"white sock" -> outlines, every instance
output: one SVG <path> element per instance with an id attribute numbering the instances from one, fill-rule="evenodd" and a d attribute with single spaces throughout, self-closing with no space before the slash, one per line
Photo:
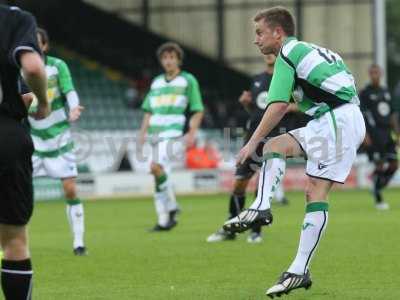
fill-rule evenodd
<path id="1" fill-rule="evenodd" d="M 275 192 L 275 193 L 274 197 L 277 202 L 282 202 L 285 196 L 282 182 L 281 184 L 277 185 Z"/>
<path id="2" fill-rule="evenodd" d="M 78 247 L 84 247 L 84 213 L 83 204 L 79 202 L 80 203 L 74 204 L 67 204 L 66 208 L 67 218 L 69 222 L 71 231 L 73 235 L 73 247 L 74 249 Z"/>
<path id="3" fill-rule="evenodd" d="M 328 219 L 328 204 L 325 202 L 312 202 L 307 205 L 305 218 L 303 223 L 297 255 L 288 270 L 288 272 L 297 274 L 301 275 L 305 273 L 308 269 L 312 258 L 316 250 L 324 232 L 327 225 Z"/>
<path id="4" fill-rule="evenodd" d="M 169 220 L 168 200 L 168 196 L 165 190 L 160 192 L 156 192 L 154 195 L 154 200 L 156 211 L 158 218 L 158 225 L 162 226 L 166 226 L 168 224 Z"/>
<path id="5" fill-rule="evenodd" d="M 280 185 L 284 175 L 286 164 L 286 162 L 282 155 L 275 153 L 268 153 L 260 171 L 257 197 L 250 207 L 252 209 L 265 210 L 270 208 L 270 203 L 276 191 L 278 185 Z"/>
<path id="6" fill-rule="evenodd" d="M 173 186 L 170 180 L 168 178 L 166 191 L 167 193 L 168 199 L 168 203 L 167 205 L 168 211 L 173 211 L 178 209 L 178 204 L 176 198 L 176 197 Z"/>

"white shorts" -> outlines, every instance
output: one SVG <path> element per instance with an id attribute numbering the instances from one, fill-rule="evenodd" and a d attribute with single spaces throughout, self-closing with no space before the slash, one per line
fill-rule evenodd
<path id="1" fill-rule="evenodd" d="M 156 163 L 161 165 L 166 173 L 170 173 L 171 169 L 174 164 L 178 164 L 185 160 L 185 148 L 186 148 L 184 139 L 181 137 L 177 138 L 165 139 L 157 142 L 151 143 L 151 158 L 149 161 L 149 167 L 148 171 L 150 172 L 151 163 Z"/>
<path id="2" fill-rule="evenodd" d="M 77 177 L 78 174 L 75 154 L 72 152 L 67 152 L 60 156 L 53 158 L 45 158 L 34 155 L 32 156 L 33 172 L 33 177 L 40 177 L 45 176 L 57 179 L 63 179 L 68 178 Z"/>
<path id="3" fill-rule="evenodd" d="M 307 175 L 340 183 L 344 183 L 351 170 L 352 165 L 356 157 L 357 150 L 364 139 L 366 130 L 363 116 L 358 106 L 354 104 L 346 104 L 326 113 L 319 118 L 311 120 L 305 127 L 299 128 L 288 132 L 300 145 L 306 156 L 307 161 L 306 170 Z"/>

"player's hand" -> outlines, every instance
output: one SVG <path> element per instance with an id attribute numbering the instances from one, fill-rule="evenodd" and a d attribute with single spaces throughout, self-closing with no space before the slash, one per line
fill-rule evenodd
<path id="1" fill-rule="evenodd" d="M 237 156 L 236 163 L 238 165 L 243 164 L 245 161 L 247 159 L 255 152 L 256 148 L 256 146 L 250 140 L 239 152 Z"/>
<path id="2" fill-rule="evenodd" d="M 31 115 L 35 118 L 33 119 L 37 119 L 37 120 L 46 118 L 50 113 L 50 107 L 47 101 L 38 104 L 37 111 Z"/>
<path id="3" fill-rule="evenodd" d="M 196 132 L 193 132 L 189 131 L 188 133 L 184 135 L 184 139 L 186 144 L 187 149 L 188 148 L 192 147 L 195 143 L 196 138 L 195 133 Z"/>
<path id="4" fill-rule="evenodd" d="M 78 120 L 79 119 L 81 114 L 84 109 L 84 107 L 79 105 L 78 106 L 70 110 L 69 115 L 69 120 L 70 122 L 74 122 Z"/>
<path id="5" fill-rule="evenodd" d="M 249 105 L 249 103 L 250 105 L 252 100 L 251 96 L 251 92 L 246 90 L 245 91 L 244 90 L 239 98 L 239 103 L 245 106 Z"/>

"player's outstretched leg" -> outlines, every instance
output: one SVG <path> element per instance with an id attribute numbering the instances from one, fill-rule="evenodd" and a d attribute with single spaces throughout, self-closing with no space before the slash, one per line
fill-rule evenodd
<path id="1" fill-rule="evenodd" d="M 83 256 L 87 254 L 87 250 L 84 243 L 84 209 L 81 201 L 78 197 L 77 199 L 75 178 L 70 178 L 66 179 L 63 179 L 63 183 L 64 191 L 66 198 L 66 213 L 67 217 L 73 237 L 73 253 L 78 256 Z"/>
<path id="2" fill-rule="evenodd" d="M 229 220 L 223 225 L 224 230 L 231 232 L 243 232 L 255 226 L 259 226 L 270 225 L 273 220 L 270 208 L 270 202 L 275 193 L 277 185 L 281 183 L 284 175 L 286 163 L 284 156 L 278 153 L 272 152 L 268 152 L 264 157 L 265 161 L 262 166 L 260 173 L 257 198 L 250 207 L 242 212 L 236 217 Z"/>

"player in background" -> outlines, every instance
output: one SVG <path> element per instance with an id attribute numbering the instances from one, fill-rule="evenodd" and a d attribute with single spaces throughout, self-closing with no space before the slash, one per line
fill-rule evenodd
<path id="1" fill-rule="evenodd" d="M 195 138 L 203 116 L 203 105 L 198 82 L 193 75 L 181 69 L 184 54 L 182 49 L 177 43 L 167 42 L 159 47 L 157 54 L 160 63 L 165 72 L 154 78 L 149 92 L 142 105 L 144 115 L 139 135 L 139 149 L 144 144 L 147 138 L 152 146 L 152 161 L 149 170 L 154 177 L 155 185 L 154 201 L 158 220 L 152 231 L 164 231 L 172 229 L 177 223 L 176 217 L 179 209 L 170 179 L 171 173 L 171 161 L 183 158 L 184 152 L 183 143 L 187 148 L 194 144 Z M 186 119 L 185 114 L 188 110 L 192 114 L 189 121 L 189 128 L 182 141 Z"/>
<path id="2" fill-rule="evenodd" d="M 6 300 L 30 300 L 32 296 L 32 277 L 33 273 L 28 243 L 28 235 L 26 226 L 32 214 L 33 206 L 32 165 L 31 158 L 33 151 L 32 139 L 21 121 L 27 116 L 27 107 L 29 100 L 25 103 L 21 96 L 22 92 L 21 87 L 22 83 L 20 77 L 21 72 L 29 88 L 37 95 L 38 105 L 35 118 L 39 119 L 48 116 L 49 110 L 46 93 L 47 84 L 45 70 L 36 37 L 36 23 L 32 15 L 15 7 L 11 7 L 0 5 L 0 142 L 1 146 L 0 151 L 0 244 L 4 252 L 1 262 L 1 282 L 2 290 Z"/>
<path id="3" fill-rule="evenodd" d="M 393 104 L 389 90 L 381 82 L 382 72 L 379 65 L 373 64 L 369 67 L 370 82 L 360 93 L 361 109 L 364 115 L 367 127 L 367 132 L 365 140 L 365 144 L 370 161 L 374 163 L 375 167 L 373 174 L 373 192 L 376 208 L 380 210 L 385 210 L 389 209 L 388 203 L 384 202 L 381 191 L 386 187 L 398 168 L 398 161 L 396 147 L 399 143 L 400 133 L 398 114 L 393 108 Z M 394 131 L 396 140 L 391 136 Z"/>
<path id="4" fill-rule="evenodd" d="M 239 152 L 237 162 L 242 163 L 253 154 L 259 143 L 278 123 L 286 113 L 292 94 L 300 110 L 314 118 L 305 126 L 271 139 L 265 145 L 263 151 L 265 160 L 260 171 L 259 188 L 257 198 L 249 208 L 224 224 L 224 229 L 233 232 L 241 232 L 249 229 L 256 225 L 268 225 L 272 223 L 270 203 L 276 187 L 283 179 L 286 166 L 286 158 L 303 156 L 307 158 L 306 170 L 307 182 L 305 193 L 307 203 L 304 221 L 302 227 L 297 255 L 289 267 L 266 293 L 270 297 L 280 296 L 298 288 L 310 288 L 312 284 L 309 268 L 310 264 L 327 225 L 328 217 L 328 194 L 334 182 L 343 184 L 351 170 L 357 151 L 365 136 L 365 123 L 359 107 L 359 101 L 353 76 L 340 56 L 331 50 L 298 40 L 294 37 L 295 31 L 294 18 L 288 10 L 282 7 L 274 7 L 257 13 L 254 19 L 255 27 L 255 43 L 263 54 L 277 54 L 273 76 L 268 94 L 268 104 L 262 120 L 247 144 Z"/>
<path id="5" fill-rule="evenodd" d="M 273 53 L 264 56 L 265 65 L 266 67 L 265 71 L 253 77 L 250 90 L 245 90 L 238 99 L 248 113 L 249 117 L 246 127 L 246 135 L 244 144 L 246 144 L 262 119 L 263 114 L 267 104 L 267 93 L 271 81 L 276 57 Z M 262 141 L 256 151 L 258 158 L 250 158 L 236 168 L 232 194 L 230 196 L 228 219 L 234 218 L 244 209 L 246 194 L 246 189 L 250 180 L 258 171 L 262 164 L 262 151 L 265 141 Z M 225 231 L 223 228 L 221 228 L 207 238 L 207 242 L 217 242 L 227 240 L 232 240 L 236 238 L 236 234 Z M 287 131 L 288 127 L 288 116 L 285 116 L 277 126 L 271 132 L 267 138 L 279 135 Z M 262 241 L 261 226 L 254 226 L 247 240 L 250 243 L 258 243 Z M 288 204 L 288 200 L 285 196 L 282 184 L 278 185 L 274 196 L 277 202 L 283 204 Z"/>
<path id="6" fill-rule="evenodd" d="M 37 32 L 37 37 L 39 45 L 44 54 L 48 84 L 47 93 L 51 111 L 49 116 L 42 120 L 36 120 L 31 117 L 28 118 L 31 129 L 31 135 L 34 143 L 35 149 L 32 159 L 33 165 L 33 177 L 46 176 L 61 180 L 66 200 L 66 212 L 68 221 L 73 237 L 73 253 L 78 256 L 86 255 L 86 248 L 84 242 L 84 211 L 82 201 L 78 198 L 76 187 L 77 167 L 76 160 L 73 150 L 74 146 L 70 129 L 70 122 L 74 122 L 79 119 L 83 108 L 79 103 L 79 97 L 75 90 L 69 69 L 65 62 L 58 58 L 46 55 L 49 49 L 49 38 L 47 32 L 43 29 L 39 28 Z M 35 100 L 31 106 L 31 111 L 35 111 L 36 107 Z M 66 111 L 68 109 L 68 116 Z"/>

